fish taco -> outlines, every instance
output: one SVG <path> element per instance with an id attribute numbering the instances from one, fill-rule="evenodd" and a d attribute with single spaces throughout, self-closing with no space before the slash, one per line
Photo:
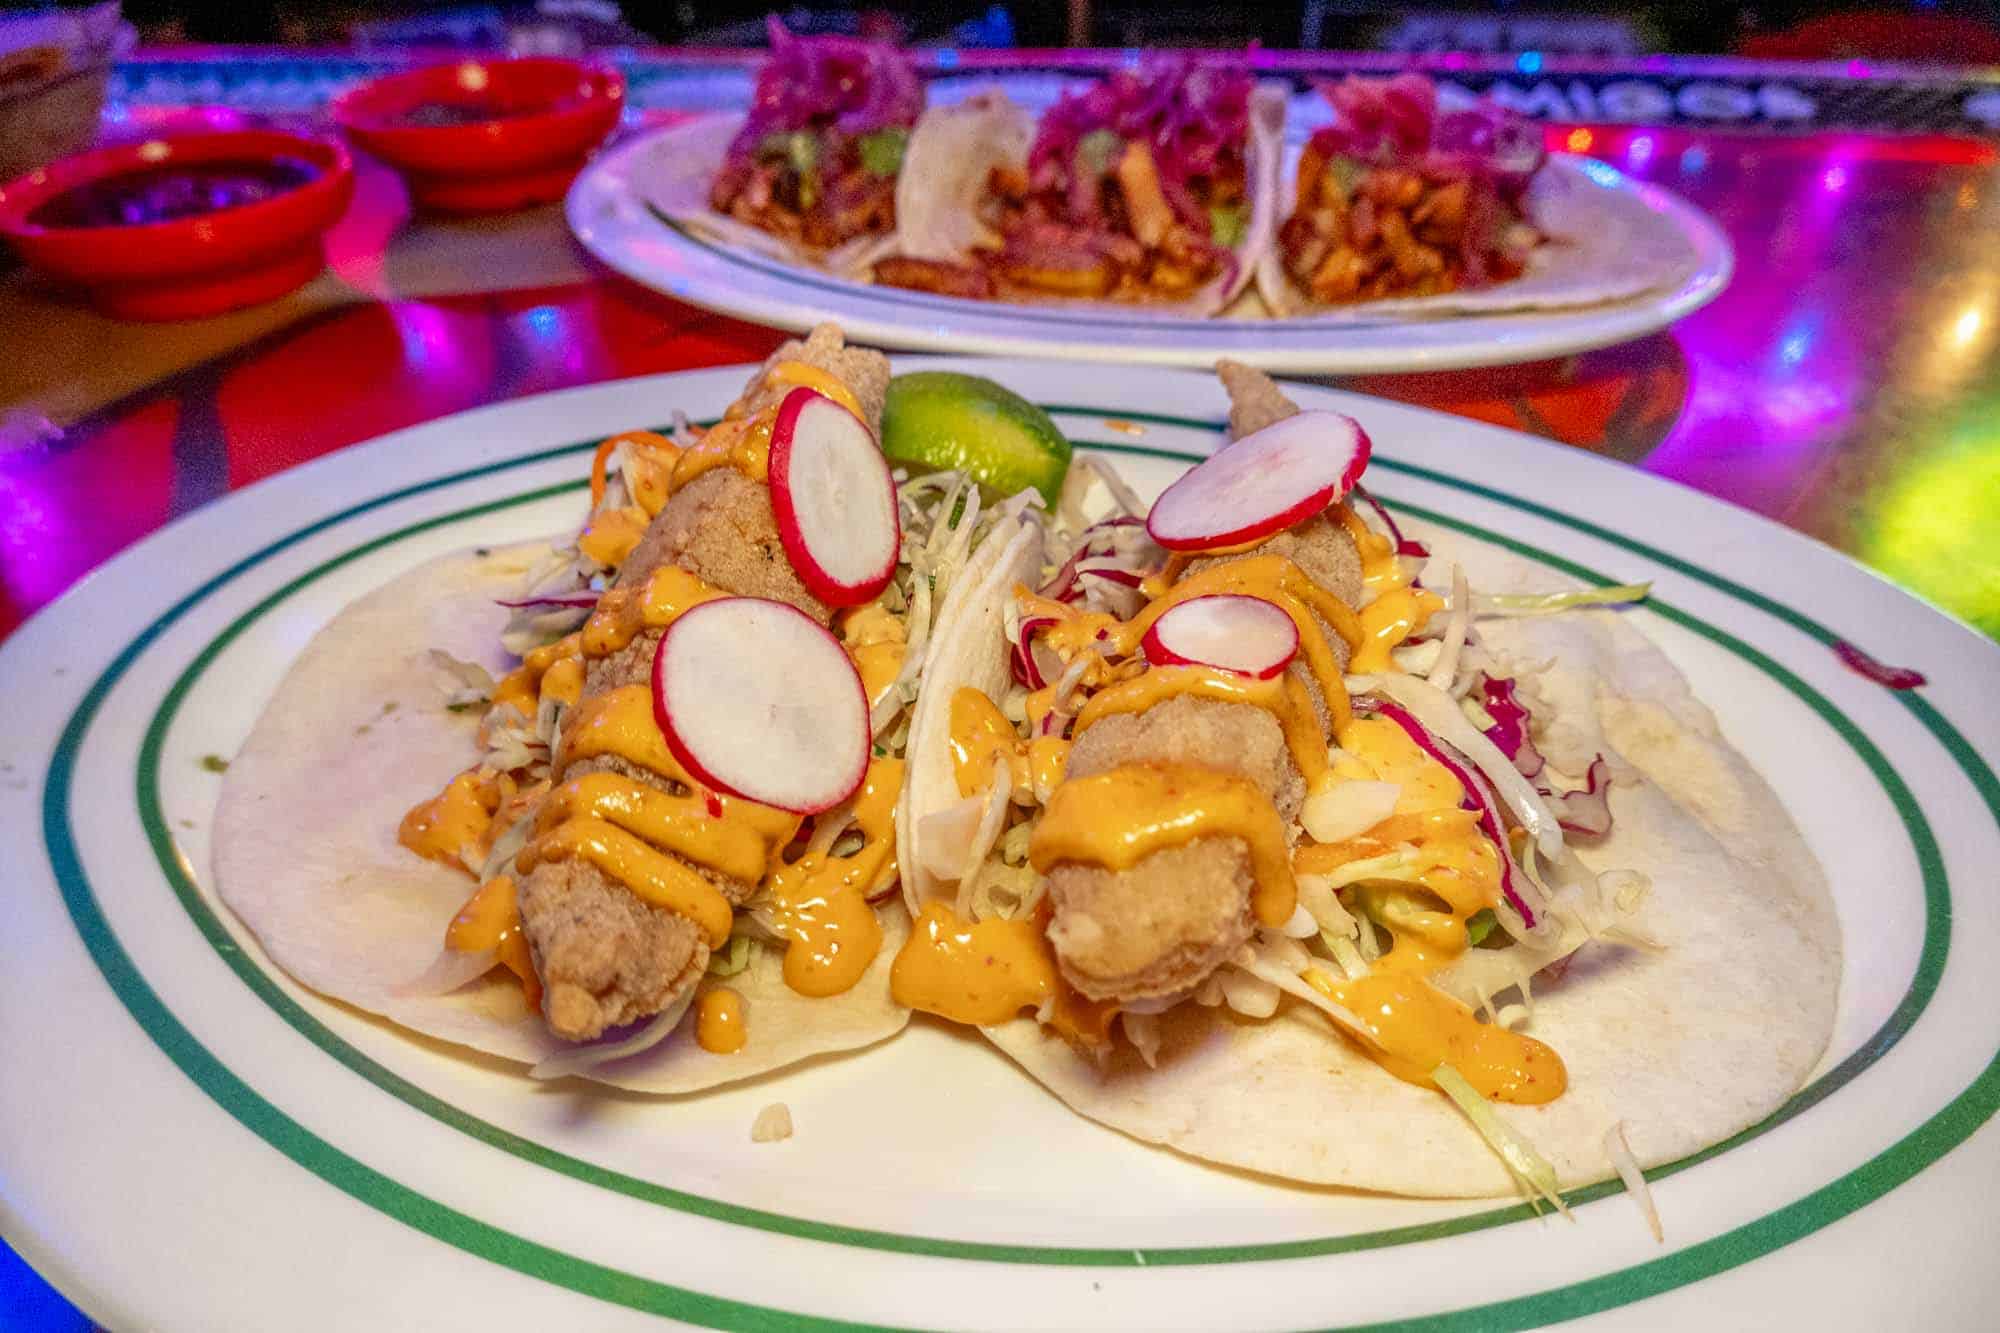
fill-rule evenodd
<path id="1" fill-rule="evenodd" d="M 529 1065 L 540 1077 L 574 1073 L 649 1092 L 688 1092 L 890 1037 L 907 1021 L 887 982 L 908 923 L 898 892 L 897 828 L 910 709 L 941 601 L 959 579 L 984 579 L 983 533 L 1013 524 L 1008 506 L 985 507 L 962 473 L 897 480 L 874 442 L 888 380 L 888 361 L 822 328 L 777 350 L 720 422 L 612 437 L 594 455 L 589 516 L 574 537 L 446 554 L 354 602 L 315 635 L 272 698 L 226 774 L 214 839 L 219 893 L 276 962 L 307 986 L 421 1033 Z"/>
<path id="2" fill-rule="evenodd" d="M 1462 537 L 1403 531 L 1360 483 L 1371 445 L 1357 422 L 1333 411 L 1300 411 L 1261 373 L 1225 364 L 1234 440 L 1146 506 L 1122 487 L 992 536 L 999 557 L 947 607 L 911 728 L 903 887 L 914 928 L 892 971 L 893 994 L 909 1006 L 975 1026 L 1082 1115 L 1191 1156 L 1298 1181 L 1428 1196 L 1539 1194 L 1682 1157 L 1762 1120 L 1808 1078 L 1831 1036 L 1842 949 L 1825 878 L 1780 803 L 1621 607 L 1644 588 L 1577 588 L 1498 548 Z"/>

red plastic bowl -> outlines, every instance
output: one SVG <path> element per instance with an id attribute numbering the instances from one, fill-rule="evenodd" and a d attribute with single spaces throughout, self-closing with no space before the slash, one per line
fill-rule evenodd
<path id="1" fill-rule="evenodd" d="M 501 212 L 560 199 L 590 153 L 615 126 L 624 108 L 625 83 L 617 72 L 563 58 L 468 59 L 387 76 L 354 88 L 333 102 L 332 118 L 354 143 L 402 172 L 417 204 L 437 211 L 460 214 Z"/>
<path id="2" fill-rule="evenodd" d="M 30 265 L 87 290 L 95 306 L 114 317 L 151 321 L 196 318 L 276 299 L 311 280 L 325 266 L 320 237 L 344 213 L 354 187 L 348 152 L 337 142 L 270 131 L 245 131 L 175 135 L 85 152 L 43 167 L 0 188 L 0 233 Z M 220 163 L 271 163 L 283 159 L 303 161 L 318 172 L 310 179 L 271 198 L 168 221 L 122 225 L 44 226 L 27 220 L 41 205 L 73 189 L 116 176 L 163 167 Z"/>

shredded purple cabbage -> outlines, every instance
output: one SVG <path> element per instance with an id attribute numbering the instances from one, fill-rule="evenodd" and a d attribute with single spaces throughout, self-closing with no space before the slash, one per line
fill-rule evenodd
<path id="1" fill-rule="evenodd" d="M 1429 559 L 1430 549 L 1420 542 L 1406 538 L 1387 508 L 1358 482 L 1353 487 L 1350 494 L 1364 502 L 1380 519 L 1395 545 L 1395 553 L 1399 556 L 1411 556 L 1421 559 Z"/>
<path id="2" fill-rule="evenodd" d="M 1515 882 L 1515 866 L 1507 838 L 1497 812 L 1497 802 L 1474 766 L 1452 747 L 1436 737 L 1413 716 L 1399 705 L 1379 699 L 1355 700 L 1357 710 L 1376 713 L 1393 721 L 1422 749 L 1457 779 L 1463 791 L 1461 807 L 1477 813 L 1479 826 L 1494 844 L 1499 861 L 1502 893 L 1527 928 L 1534 929 L 1538 918 L 1520 894 Z"/>
<path id="3" fill-rule="evenodd" d="M 1153 57 L 1135 69 L 1121 70 L 1084 92 L 1067 94 L 1043 116 L 1028 161 L 1030 183 L 1035 190 L 1062 189 L 1074 224 L 1101 222 L 1100 176 L 1075 170 L 1080 142 L 1093 131 L 1109 131 L 1122 141 L 1144 141 L 1152 149 L 1163 193 L 1178 219 L 1206 238 L 1211 222 L 1196 197 L 1192 182 L 1226 168 L 1241 171 L 1247 143 L 1252 76 L 1242 67 L 1184 56 Z"/>
<path id="4" fill-rule="evenodd" d="M 1419 74 L 1401 74 L 1388 79 L 1349 78 L 1317 86 L 1335 114 L 1333 123 L 1315 132 L 1311 144 L 1323 157 L 1344 156 L 1372 165 L 1409 165 L 1438 181 L 1468 178 L 1489 183 L 1504 200 L 1515 200 L 1547 158 L 1539 126 L 1485 98 L 1467 107 L 1440 110 L 1434 83 Z"/>
<path id="5" fill-rule="evenodd" d="M 521 599 L 496 599 L 496 604 L 502 607 L 515 610 L 535 608 L 575 608 L 588 609 L 594 607 L 600 599 L 601 593 L 586 589 L 577 592 L 539 595 Z"/>
<path id="6" fill-rule="evenodd" d="M 1602 754 L 1595 757 L 1586 772 L 1586 787 L 1560 793 L 1541 778 L 1547 765 L 1531 740 L 1532 712 L 1518 699 L 1513 678 L 1493 677 L 1480 673 L 1473 681 L 1486 711 L 1494 723 L 1483 732 L 1549 803 L 1563 830 L 1585 836 L 1602 836 L 1610 831 L 1612 818 L 1608 803 L 1609 763 Z"/>
<path id="7" fill-rule="evenodd" d="M 1518 701 L 1513 678 L 1492 678 L 1480 672 L 1475 682 L 1482 692 L 1482 704 L 1495 723 L 1484 733 L 1513 764 L 1522 775 L 1532 780 L 1539 776 L 1545 767 L 1545 761 L 1534 746 L 1530 732 L 1532 717 L 1527 707 Z"/>
<path id="8" fill-rule="evenodd" d="M 924 108 L 924 89 L 910 61 L 894 46 L 840 35 L 800 36 L 791 33 L 775 14 L 767 20 L 770 53 L 759 72 L 747 120 L 728 150 L 731 160 L 749 161 L 759 144 L 770 134 L 804 130 L 832 130 L 855 137 L 888 127 L 912 127 Z"/>
<path id="9" fill-rule="evenodd" d="M 1568 792 L 1555 792 L 1538 784 L 1538 789 L 1552 808 L 1562 828 L 1571 833 L 1586 836 L 1602 836 L 1610 831 L 1612 819 L 1608 801 L 1610 771 L 1608 762 L 1602 754 L 1594 758 L 1586 772 L 1586 787 Z"/>

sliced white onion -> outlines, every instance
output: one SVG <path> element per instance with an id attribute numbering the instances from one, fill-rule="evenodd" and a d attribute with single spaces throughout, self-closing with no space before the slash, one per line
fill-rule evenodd
<path id="1" fill-rule="evenodd" d="M 1216 974 L 1220 981 L 1225 1001 L 1231 1009 L 1248 1017 L 1261 1019 L 1269 1017 L 1276 1012 L 1281 989 L 1271 981 L 1251 972 L 1246 967 L 1241 970 L 1224 970 Z M 1270 968 L 1274 973 L 1280 969 Z"/>
<path id="2" fill-rule="evenodd" d="M 1428 674 L 1428 683 L 1437 689 L 1451 691 L 1456 674 L 1461 651 L 1465 644 L 1471 617 L 1471 600 L 1468 581 L 1461 565 L 1454 563 L 1452 567 L 1452 589 L 1449 618 L 1438 658 Z"/>
<path id="3" fill-rule="evenodd" d="M 963 878 L 971 863 L 971 852 L 978 830 L 990 803 L 985 794 L 975 794 L 924 816 L 917 822 L 916 837 L 919 862 L 928 873 L 941 880 L 957 881 Z"/>
<path id="4" fill-rule="evenodd" d="M 1282 934 L 1290 939 L 1299 940 L 1311 938 L 1319 933 L 1320 927 L 1314 915 L 1302 901 L 1297 904 L 1291 917 L 1282 927 Z"/>
<path id="5" fill-rule="evenodd" d="M 1121 1012 L 1121 1023 L 1126 1036 L 1149 1068 L 1156 1068 L 1162 1036 L 1159 1020 L 1156 1015 L 1135 1012 L 1128 1007 Z"/>
<path id="6" fill-rule="evenodd" d="M 1401 793 L 1401 784 L 1379 781 L 1356 780 L 1340 782 L 1306 799 L 1301 814 L 1301 822 L 1314 841 L 1324 844 L 1339 843 L 1359 836 L 1392 815 Z"/>
<path id="7" fill-rule="evenodd" d="M 490 949 L 470 953 L 444 948 L 422 974 L 394 987 L 394 993 L 400 996 L 417 997 L 431 997 L 449 994 L 476 980 L 492 969 L 497 963 L 496 952 Z"/>

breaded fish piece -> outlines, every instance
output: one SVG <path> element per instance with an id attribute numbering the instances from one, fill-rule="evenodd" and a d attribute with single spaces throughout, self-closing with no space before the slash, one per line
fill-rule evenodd
<path id="1" fill-rule="evenodd" d="M 877 430 L 883 412 L 891 372 L 887 357 L 871 349 L 847 346 L 838 324 L 825 323 L 815 326 L 804 340 L 789 339 L 768 357 L 759 371 L 760 377 L 781 361 L 798 361 L 829 373 L 851 390 L 861 408 L 861 419 Z M 748 405 L 753 412 L 769 405 L 760 392 L 754 392 Z"/>
<path id="2" fill-rule="evenodd" d="M 1047 877 L 1054 913 L 1047 932 L 1065 980 L 1090 999 L 1127 1001 L 1176 994 L 1199 982 L 1251 938 L 1253 931 L 1250 850 L 1240 838 L 1210 837 L 1156 852 L 1122 873 L 1072 863 L 1055 866 Z M 1270 796 L 1287 825 L 1297 817 L 1305 792 L 1277 721 L 1261 708 L 1180 696 L 1140 713 L 1105 717 L 1075 739 L 1066 775 L 1077 779 L 1141 761 L 1201 765 L 1241 774 Z"/>
<path id="3" fill-rule="evenodd" d="M 1239 439 L 1300 411 L 1297 405 L 1285 395 L 1274 379 L 1262 371 L 1227 358 L 1217 361 L 1216 371 L 1232 402 L 1228 422 L 1230 439 Z"/>
<path id="4" fill-rule="evenodd" d="M 665 1010 L 699 980 L 707 965 L 710 950 L 693 922 L 638 898 L 627 887 L 585 861 L 538 864 L 517 886 L 522 923 L 544 991 L 543 1013 L 553 1033 L 581 1042 Z M 676 565 L 722 591 L 786 602 L 825 625 L 832 611 L 804 589 L 782 548 L 767 488 L 728 468 L 702 474 L 670 498 L 618 573 L 617 587 L 638 587 L 662 566 Z M 805 340 L 785 343 L 764 368 L 782 359 L 803 360 L 835 375 L 855 393 L 877 425 L 889 375 L 887 359 L 877 352 L 845 347 L 837 327 L 825 324 Z M 662 631 L 643 632 L 620 652 L 587 664 L 583 698 L 647 680 Z M 674 781 L 609 756 L 568 764 L 560 737 L 552 768 L 555 784 L 607 769 L 678 795 Z M 733 904 L 743 904 L 756 887 L 694 867 Z M 754 413 L 776 395 L 762 388 L 761 373 L 746 400 Z"/>
<path id="5" fill-rule="evenodd" d="M 663 566 L 677 566 L 712 586 L 735 594 L 786 602 L 823 625 L 830 623 L 831 610 L 810 593 L 795 572 L 781 544 L 768 488 L 727 467 L 702 473 L 673 496 L 650 525 L 621 570 L 617 586 L 637 586 Z M 648 665 L 656 633 L 647 645 Z M 593 663 L 593 672 L 605 664 Z"/>
<path id="6" fill-rule="evenodd" d="M 1255 928 L 1250 906 L 1252 883 L 1249 849 L 1239 838 L 1209 837 L 1155 853 L 1123 873 L 1077 864 L 1056 865 L 1046 879 L 1054 910 L 1048 932 L 1065 979 L 1090 999 L 1130 1001 L 1177 994 L 1198 983 L 1251 938 Z M 1075 739 L 1066 774 L 1078 778 L 1136 762 L 1191 763 L 1246 775 L 1269 795 L 1287 827 L 1297 818 L 1305 792 L 1276 719 L 1256 707 L 1177 697 L 1139 714 L 1108 716 Z M 1268 540 L 1253 555 L 1285 555 L 1313 580 L 1351 606 L 1358 605 L 1364 592 L 1358 551 L 1342 524 L 1321 513 Z M 1235 439 L 1300 410 L 1264 373 L 1225 359 L 1217 369 L 1232 399 L 1230 432 Z M 1291 668 L 1304 683 L 1323 727 L 1328 715 L 1316 681 L 1302 661 Z M 1189 562 L 1188 576 L 1247 557 L 1213 556 Z M 1329 645 L 1343 669 L 1350 657 L 1347 644 L 1322 622 Z"/>

